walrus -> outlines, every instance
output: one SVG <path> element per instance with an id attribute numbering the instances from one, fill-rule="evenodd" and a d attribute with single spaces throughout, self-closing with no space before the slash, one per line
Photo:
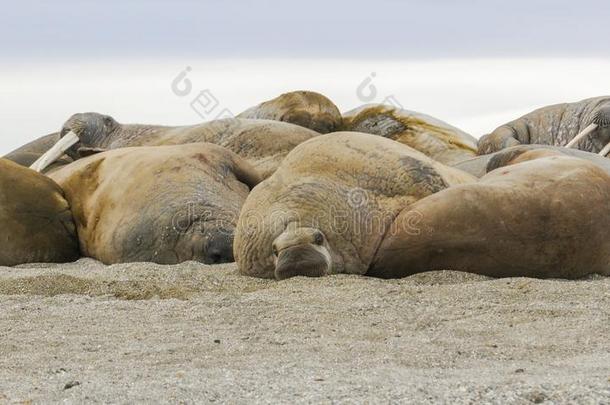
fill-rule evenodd
<path id="1" fill-rule="evenodd" d="M 320 134 L 314 131 L 292 124 L 268 120 L 257 120 L 230 118 L 212 121 L 197 125 L 172 127 L 152 125 L 132 124 L 119 124 L 112 116 L 89 112 L 76 114 L 67 120 L 60 131 L 61 139 L 31 167 L 39 171 L 66 152 L 73 160 L 107 150 L 128 147 L 145 146 L 175 145 L 202 142 L 213 143 L 227 148 L 236 153 L 253 165 L 264 177 L 268 177 L 276 168 L 289 151 L 297 145 Z"/>
<path id="2" fill-rule="evenodd" d="M 409 146 L 442 163 L 450 165 L 476 156 L 477 142 L 475 138 L 461 130 L 431 116 L 382 104 L 367 104 L 343 114 L 345 130 L 372 134 L 391 139 Z"/>
<path id="3" fill-rule="evenodd" d="M 610 146 L 606 148 L 610 141 L 610 96 L 603 96 L 583 100 L 578 102 L 557 104 L 543 107 L 499 127 L 490 134 L 481 137 L 478 144 L 478 154 L 482 155 L 492 153 L 513 146 L 521 144 L 538 144 L 571 147 L 605 156 L 610 152 Z"/>
<path id="4" fill-rule="evenodd" d="M 53 145 L 59 141 L 60 137 L 60 133 L 56 132 L 39 138 L 24 145 L 10 152 L 2 157 L 25 167 L 29 167 L 50 149 Z M 65 155 L 59 158 L 52 166 L 45 169 L 50 170 L 54 168 L 68 164 L 74 160 Z"/>
<path id="5" fill-rule="evenodd" d="M 592 273 L 610 276 L 610 175 L 595 164 L 583 159 L 566 156 L 557 151 L 543 150 L 531 150 L 521 155 L 508 166 L 491 171 L 477 183 L 448 188 L 414 203 L 397 216 L 393 228 L 398 231 L 388 235 L 381 242 L 367 275 L 389 278 L 403 277 L 423 271 L 446 269 L 465 271 L 495 277 L 579 278 Z M 418 225 L 422 232 L 413 233 L 398 225 L 416 214 L 421 220 Z"/>
<path id="6" fill-rule="evenodd" d="M 233 261 L 233 234 L 239 211 L 248 193 L 261 179 L 257 171 L 244 160 L 226 148 L 207 143 L 151 147 L 134 147 L 111 150 L 83 158 L 48 175 L 63 188 L 71 206 L 77 228 L 82 254 L 108 264 L 143 261 L 164 264 L 174 264 L 191 260 L 213 264 Z"/>
<path id="7" fill-rule="evenodd" d="M 0 159 L 0 265 L 7 266 L 38 262 L 71 262 L 79 258 L 79 249 L 75 226 L 69 205 L 60 187 L 52 180 L 27 168 L 6 159 Z"/>
<path id="8" fill-rule="evenodd" d="M 396 216 L 406 207 L 418 200 L 452 186 L 477 181 L 473 176 L 444 165 L 405 145 L 374 135 L 351 132 L 337 132 L 313 138 L 291 151 L 274 174 L 255 188 L 246 199 L 237 224 L 234 246 L 235 258 L 241 273 L 252 276 L 282 279 L 297 275 L 316 276 L 339 273 L 365 274 L 378 245 Z M 414 227 L 419 218 L 413 218 Z"/>
<path id="9" fill-rule="evenodd" d="M 237 115 L 237 118 L 256 119 L 266 119 L 286 122 L 310 129 L 322 134 L 334 132 L 341 130 L 342 126 L 342 117 L 340 112 L 336 105 L 329 99 L 320 93 L 309 91 L 292 91 L 294 92 L 285 93 L 271 100 L 266 101 L 243 112 Z"/>
<path id="10" fill-rule="evenodd" d="M 595 164 L 610 174 L 610 160 L 597 154 L 569 148 L 545 145 L 517 145 L 489 154 L 480 156 L 452 165 L 454 167 L 467 172 L 479 178 L 491 171 L 504 166 L 520 161 L 520 157 L 525 154 L 531 160 L 532 156 L 554 155 L 558 154 L 575 157 L 587 160 Z"/>

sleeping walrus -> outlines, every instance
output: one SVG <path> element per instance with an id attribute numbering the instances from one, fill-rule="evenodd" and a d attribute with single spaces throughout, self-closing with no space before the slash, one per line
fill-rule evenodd
<path id="1" fill-rule="evenodd" d="M 5 159 L 0 159 L 0 266 L 9 266 L 37 262 L 70 262 L 79 258 L 79 249 L 75 226 L 70 208 L 60 187 L 52 180 L 27 168 Z"/>
<path id="2" fill-rule="evenodd" d="M 483 136 L 478 142 L 478 153 L 482 155 L 492 153 L 508 147 L 523 144 L 537 144 L 574 147 L 586 151 L 600 154 L 605 157 L 610 151 L 610 147 L 606 148 L 610 141 L 610 96 L 606 96 L 587 99 L 573 103 L 566 103 L 548 106 L 538 109 L 499 127 L 490 134 Z"/>
<path id="3" fill-rule="evenodd" d="M 453 164 L 476 156 L 477 142 L 475 138 L 461 130 L 433 117 L 420 113 L 381 104 L 368 104 L 344 113 L 344 126 L 346 130 L 372 134 L 391 139 L 409 146 L 444 164 Z"/>
<path id="4" fill-rule="evenodd" d="M 50 174 L 64 190 L 75 218 L 82 254 L 109 264 L 124 262 L 147 261 L 165 264 L 173 264 L 190 260 L 200 261 L 209 264 L 233 261 L 233 232 L 240 208 L 250 189 L 260 181 L 260 176 L 248 163 L 227 149 L 211 144 L 199 143 L 173 146 L 123 148 L 105 152 L 81 159 Z"/>
<path id="5" fill-rule="evenodd" d="M 406 207 L 418 200 L 452 186 L 475 181 L 474 177 L 458 170 L 443 165 L 405 145 L 373 135 L 349 132 L 339 132 L 318 137 L 299 145 L 284 160 L 275 174 L 255 188 L 248 197 L 242 209 L 236 231 L 235 244 L 235 256 L 240 272 L 247 275 L 281 279 L 297 275 L 317 276 L 335 273 L 365 274 L 380 243 L 396 216 Z M 413 227 L 417 226 L 418 217 L 413 217 Z"/>
<path id="6" fill-rule="evenodd" d="M 213 143 L 227 148 L 239 155 L 250 163 L 265 177 L 271 174 L 290 150 L 302 142 L 318 135 L 316 132 L 293 124 L 268 120 L 255 120 L 231 118 L 207 122 L 199 125 L 171 127 L 163 126 L 119 123 L 110 116 L 96 113 L 80 113 L 72 116 L 63 126 L 60 133 L 62 139 L 31 167 L 39 171 L 65 153 L 75 160 L 88 155 L 111 149 L 139 146 L 175 145 L 202 142 Z"/>
<path id="7" fill-rule="evenodd" d="M 565 156 L 558 151 L 538 150 L 527 151 L 508 163 L 509 165 L 492 171 L 476 183 L 450 188 L 416 202 L 398 215 L 394 223 L 399 224 L 416 214 L 421 220 L 419 225 L 423 231 L 417 234 L 395 227 L 398 231 L 386 237 L 380 245 L 367 275 L 389 278 L 402 277 L 423 271 L 445 269 L 466 271 L 496 277 L 577 278 L 594 273 L 610 276 L 610 175 L 595 164 L 582 159 Z"/>
<path id="8" fill-rule="evenodd" d="M 310 91 L 292 91 L 294 92 L 285 93 L 271 100 L 266 101 L 239 114 L 236 118 L 257 119 L 264 119 L 282 121 L 308 128 L 322 134 L 333 132 L 340 130 L 342 126 L 342 117 L 340 112 L 336 105 L 329 99 L 321 94 Z"/>
<path id="9" fill-rule="evenodd" d="M 576 278 L 591 273 L 610 274 L 610 175 L 593 163 L 547 150 L 526 152 L 508 166 L 492 171 L 477 182 L 461 171 L 443 166 L 404 146 L 398 147 L 390 141 L 352 133 L 341 133 L 320 137 L 302 144 L 291 152 L 274 175 L 254 189 L 245 202 L 236 230 L 235 253 L 240 272 L 261 277 L 319 276 L 338 273 L 351 273 L 388 278 L 406 276 L 418 272 L 447 269 L 467 271 L 495 277 L 515 276 Z"/>

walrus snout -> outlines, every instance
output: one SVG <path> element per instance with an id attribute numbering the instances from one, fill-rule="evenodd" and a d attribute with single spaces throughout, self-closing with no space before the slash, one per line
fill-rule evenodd
<path id="1" fill-rule="evenodd" d="M 595 114 L 593 118 L 592 123 L 597 125 L 601 128 L 606 128 L 610 127 L 610 105 L 606 105 L 599 108 L 599 109 Z"/>
<path id="2" fill-rule="evenodd" d="M 79 159 L 78 150 L 82 147 L 88 148 L 98 146 L 97 144 L 102 141 L 106 132 L 108 132 L 107 125 L 105 122 L 105 116 L 97 113 L 78 113 L 71 116 L 64 124 L 60 132 L 60 136 L 63 136 L 71 131 L 79 137 L 79 142 L 67 151 L 66 153 L 74 159 Z"/>
<path id="3" fill-rule="evenodd" d="M 599 132 L 597 141 L 598 145 L 601 145 L 601 149 L 599 155 L 606 157 L 610 151 L 610 105 L 606 104 L 599 108 L 594 117 L 592 125 L 597 125 Z"/>
<path id="4" fill-rule="evenodd" d="M 205 247 L 204 262 L 206 264 L 213 264 L 230 263 L 234 261 L 233 246 L 233 234 L 229 232 L 219 232 L 209 239 Z"/>
<path id="5" fill-rule="evenodd" d="M 284 250 L 279 253 L 275 270 L 275 275 L 276 279 L 281 280 L 297 276 L 316 277 L 325 276 L 328 272 L 328 262 L 326 257 L 318 250 L 310 244 L 301 244 Z"/>
<path id="6" fill-rule="evenodd" d="M 585 128 L 570 141 L 565 146 L 569 148 L 577 148 L 580 142 L 588 137 L 592 145 L 600 148 L 602 150 L 598 153 L 605 157 L 610 151 L 610 105 L 601 105 L 594 114 L 589 125 Z"/>
<path id="7" fill-rule="evenodd" d="M 82 144 L 80 138 L 80 134 L 79 136 L 80 131 L 77 126 L 74 126 L 75 130 L 72 130 L 73 126 L 64 124 L 60 131 L 60 139 L 64 139 L 68 134 L 73 134 L 77 136 L 79 140 L 75 140 L 75 143 L 65 150 L 64 153 L 74 160 L 76 160 L 80 157 L 77 152 L 79 148 L 80 148 Z"/>

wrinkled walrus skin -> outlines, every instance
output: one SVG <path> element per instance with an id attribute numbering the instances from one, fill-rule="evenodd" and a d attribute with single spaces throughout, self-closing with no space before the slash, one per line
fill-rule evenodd
<path id="1" fill-rule="evenodd" d="M 80 113 L 72 116 L 64 125 L 61 131 L 62 137 L 72 130 L 78 137 L 80 141 L 66 152 L 75 160 L 93 153 L 111 149 L 139 146 L 175 145 L 202 142 L 212 143 L 225 147 L 242 157 L 255 167 L 265 178 L 273 173 L 283 158 L 297 145 L 320 134 L 306 128 L 283 122 L 267 120 L 257 120 L 230 118 L 189 126 L 168 127 L 164 126 L 136 124 L 121 124 L 109 116 L 96 113 Z"/>
<path id="2" fill-rule="evenodd" d="M 236 261 L 242 275 L 282 279 L 297 275 L 312 276 L 341 273 L 365 274 L 379 244 L 398 213 L 415 201 L 454 185 L 477 181 L 474 177 L 455 169 L 443 165 L 405 145 L 374 135 L 350 132 L 339 132 L 317 137 L 298 146 L 287 156 L 274 175 L 257 186 L 249 195 L 242 209 L 237 227 L 234 248 Z"/>
<path id="3" fill-rule="evenodd" d="M 69 262 L 79 259 L 79 249 L 75 226 L 70 208 L 60 187 L 52 180 L 31 170 L 5 159 L 0 159 L 0 266 L 12 266 L 25 263 L 44 262 Z"/>
<path id="4" fill-rule="evenodd" d="M 583 151 L 576 149 L 544 145 L 518 145 L 507 148 L 494 153 L 476 157 L 453 165 L 454 167 L 469 173 L 476 177 L 480 178 L 492 170 L 505 166 L 512 163 L 522 155 L 527 153 L 537 151 L 540 155 L 547 152 L 552 153 L 575 157 L 587 160 L 595 164 L 610 174 L 610 159 L 605 158 L 597 154 Z"/>
<path id="5" fill-rule="evenodd" d="M 286 122 L 310 129 L 322 134 L 330 133 L 341 130 L 342 126 L 342 117 L 340 112 L 336 105 L 329 99 L 321 94 L 309 91 L 292 91 L 294 92 L 285 93 L 271 100 L 266 101 L 243 112 L 237 115 L 237 118 L 256 119 L 266 119 Z"/>
<path id="6" fill-rule="evenodd" d="M 594 153 L 599 153 L 610 140 L 610 96 L 586 99 L 578 102 L 559 104 L 543 107 L 499 127 L 490 134 L 481 137 L 478 144 L 478 154 L 483 155 L 521 144 L 536 144 L 558 146 L 565 146 L 577 135 L 591 124 L 598 124 L 599 128 L 591 134 L 578 142 L 578 149 Z"/>
<path id="7" fill-rule="evenodd" d="M 227 149 L 211 144 L 199 143 L 173 146 L 123 148 L 93 155 L 73 163 L 50 174 L 62 187 L 71 206 L 77 226 L 82 254 L 108 264 L 128 262 L 154 262 L 162 264 L 174 264 L 191 260 L 212 264 L 233 261 L 233 234 L 239 211 L 250 189 L 260 181 L 260 176 L 249 164 Z"/>
<path id="8" fill-rule="evenodd" d="M 449 269 L 469 272 L 495 277 L 577 278 L 594 273 L 610 276 L 610 175 L 594 164 L 582 159 L 564 156 L 557 152 L 534 150 L 520 156 L 520 162 L 491 171 L 477 183 L 449 188 L 415 203 L 396 218 L 397 223 L 417 213 L 420 219 L 417 232 L 397 232 L 386 237 L 378 250 L 368 275 L 386 278 L 397 278 L 431 270 Z M 527 161 L 525 154 L 534 160 Z"/>
<path id="9" fill-rule="evenodd" d="M 346 131 L 353 131 L 372 134 L 391 139 L 409 146 L 442 163 L 450 165 L 476 156 L 477 142 L 475 138 L 461 130 L 431 116 L 382 104 L 368 104 L 344 113 L 344 127 Z"/>

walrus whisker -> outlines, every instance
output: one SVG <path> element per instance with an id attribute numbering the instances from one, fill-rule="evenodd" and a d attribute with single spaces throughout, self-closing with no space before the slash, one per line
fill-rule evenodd
<path id="1" fill-rule="evenodd" d="M 599 153 L 600 156 L 605 157 L 610 153 L 610 141 Z"/>
<path id="2" fill-rule="evenodd" d="M 568 143 L 565 147 L 568 148 L 572 148 L 581 140 L 587 136 L 598 128 L 598 124 L 594 123 L 592 123 L 582 131 Z"/>
<path id="3" fill-rule="evenodd" d="M 79 141 L 78 136 L 74 132 L 70 131 L 63 137 L 48 151 L 44 154 L 29 167 L 37 172 L 41 172 L 53 163 L 58 159 L 71 147 Z"/>

